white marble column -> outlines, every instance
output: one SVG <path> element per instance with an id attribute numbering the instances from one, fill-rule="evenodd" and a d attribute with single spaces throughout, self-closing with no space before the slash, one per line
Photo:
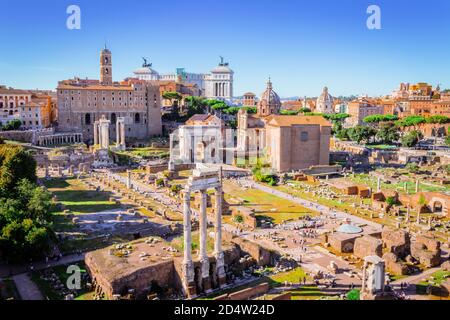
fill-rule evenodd
<path id="1" fill-rule="evenodd" d="M 98 122 L 94 122 L 94 145 L 98 145 L 99 143 L 99 127 Z"/>
<path id="2" fill-rule="evenodd" d="M 200 198 L 200 243 L 199 258 L 202 265 L 202 279 L 209 278 L 209 261 L 207 253 L 207 230 L 208 226 L 207 215 L 207 197 L 206 190 L 201 190 L 200 193 L 201 197 Z"/>
<path id="3" fill-rule="evenodd" d="M 224 260 L 224 254 L 222 250 L 222 209 L 223 195 L 222 188 L 217 188 L 215 191 L 216 202 L 215 213 L 215 234 L 214 251 L 214 255 L 216 259 L 216 272 L 219 286 L 223 286 L 225 283 L 226 273 L 225 275 Z"/>
<path id="4" fill-rule="evenodd" d="M 192 240 L 191 219 L 191 215 L 190 202 L 191 194 L 189 190 L 184 190 L 183 209 L 183 219 L 184 241 L 184 248 L 183 271 L 183 283 L 185 292 L 188 296 L 190 294 L 189 287 L 194 284 L 194 269 L 191 250 L 192 250 Z"/>
<path id="5" fill-rule="evenodd" d="M 127 176 L 126 183 L 127 189 L 131 189 L 132 188 L 131 177 L 131 170 L 127 170 Z"/>
<path id="6" fill-rule="evenodd" d="M 121 127 L 119 119 L 117 119 L 116 124 L 116 147 L 120 147 L 120 127 Z"/>

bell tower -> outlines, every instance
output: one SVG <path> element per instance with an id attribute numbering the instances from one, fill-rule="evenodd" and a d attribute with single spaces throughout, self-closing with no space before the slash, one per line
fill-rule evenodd
<path id="1" fill-rule="evenodd" d="M 100 81 L 102 85 L 111 85 L 113 84 L 112 75 L 112 55 L 110 50 L 105 47 L 105 49 L 101 51 L 100 58 Z"/>

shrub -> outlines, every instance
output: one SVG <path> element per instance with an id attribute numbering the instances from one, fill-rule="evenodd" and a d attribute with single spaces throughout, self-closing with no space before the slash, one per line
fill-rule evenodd
<path id="1" fill-rule="evenodd" d="M 236 215 L 233 220 L 234 220 L 234 222 L 242 224 L 244 220 L 245 219 L 241 216 L 243 215 Z"/>
<path id="2" fill-rule="evenodd" d="M 176 194 L 179 194 L 182 189 L 182 186 L 180 185 L 173 185 L 170 187 L 170 191 Z"/>
<path id="3" fill-rule="evenodd" d="M 159 187 L 164 187 L 164 179 L 160 178 L 161 179 L 157 179 L 156 182 L 156 186 Z"/>
<path id="4" fill-rule="evenodd" d="M 406 169 L 411 173 L 417 173 L 419 170 L 419 165 L 418 167 L 417 163 L 409 163 L 406 165 Z"/>
<path id="5" fill-rule="evenodd" d="M 352 290 L 348 292 L 346 296 L 348 300 L 354 301 L 356 300 L 360 300 L 360 291 L 358 290 Z"/>

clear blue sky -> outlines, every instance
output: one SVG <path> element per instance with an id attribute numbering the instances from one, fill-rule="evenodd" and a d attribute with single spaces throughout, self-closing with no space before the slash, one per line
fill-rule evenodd
<path id="1" fill-rule="evenodd" d="M 223 55 L 235 71 L 235 95 L 250 91 L 258 94 L 264 90 L 266 79 L 271 76 L 276 91 L 282 96 L 317 96 L 326 84 L 333 95 L 365 94 L 374 95 L 388 94 L 402 82 L 428 81 L 433 84 L 441 83 L 443 88 L 450 88 L 450 1 L 446 0 L 307 0 L 229 0 L 225 1 L 207 0 L 130 0 L 126 1 L 96 0 L 1 0 L 0 25 L 2 44 L 0 54 L 0 84 L 21 88 L 35 88 L 54 89 L 58 81 L 76 76 L 98 79 L 99 52 L 106 41 L 113 54 L 114 80 L 120 80 L 131 75 L 133 70 L 142 64 L 141 56 L 149 57 L 155 69 L 161 73 L 174 72 L 178 66 L 193 72 L 207 72 L 219 62 L 219 55 Z M 66 8 L 71 4 L 80 5 L 82 13 L 82 30 L 71 31 L 66 28 Z M 382 12 L 382 30 L 368 31 L 366 9 L 371 4 L 380 5 Z"/>

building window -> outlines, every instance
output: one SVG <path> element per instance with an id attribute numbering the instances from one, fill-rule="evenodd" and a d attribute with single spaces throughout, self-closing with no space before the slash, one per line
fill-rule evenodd
<path id="1" fill-rule="evenodd" d="M 111 123 L 114 124 L 118 121 L 116 121 L 117 118 L 115 113 L 112 113 L 111 116 Z"/>
<path id="2" fill-rule="evenodd" d="M 308 141 L 309 137 L 309 136 L 308 132 L 301 132 L 301 141 Z"/>
<path id="3" fill-rule="evenodd" d="M 141 114 L 137 113 L 135 115 L 135 123 L 140 123 L 140 115 Z"/>
<path id="4" fill-rule="evenodd" d="M 91 123 L 91 116 L 88 112 L 85 116 L 85 123 L 86 125 L 90 125 Z"/>

